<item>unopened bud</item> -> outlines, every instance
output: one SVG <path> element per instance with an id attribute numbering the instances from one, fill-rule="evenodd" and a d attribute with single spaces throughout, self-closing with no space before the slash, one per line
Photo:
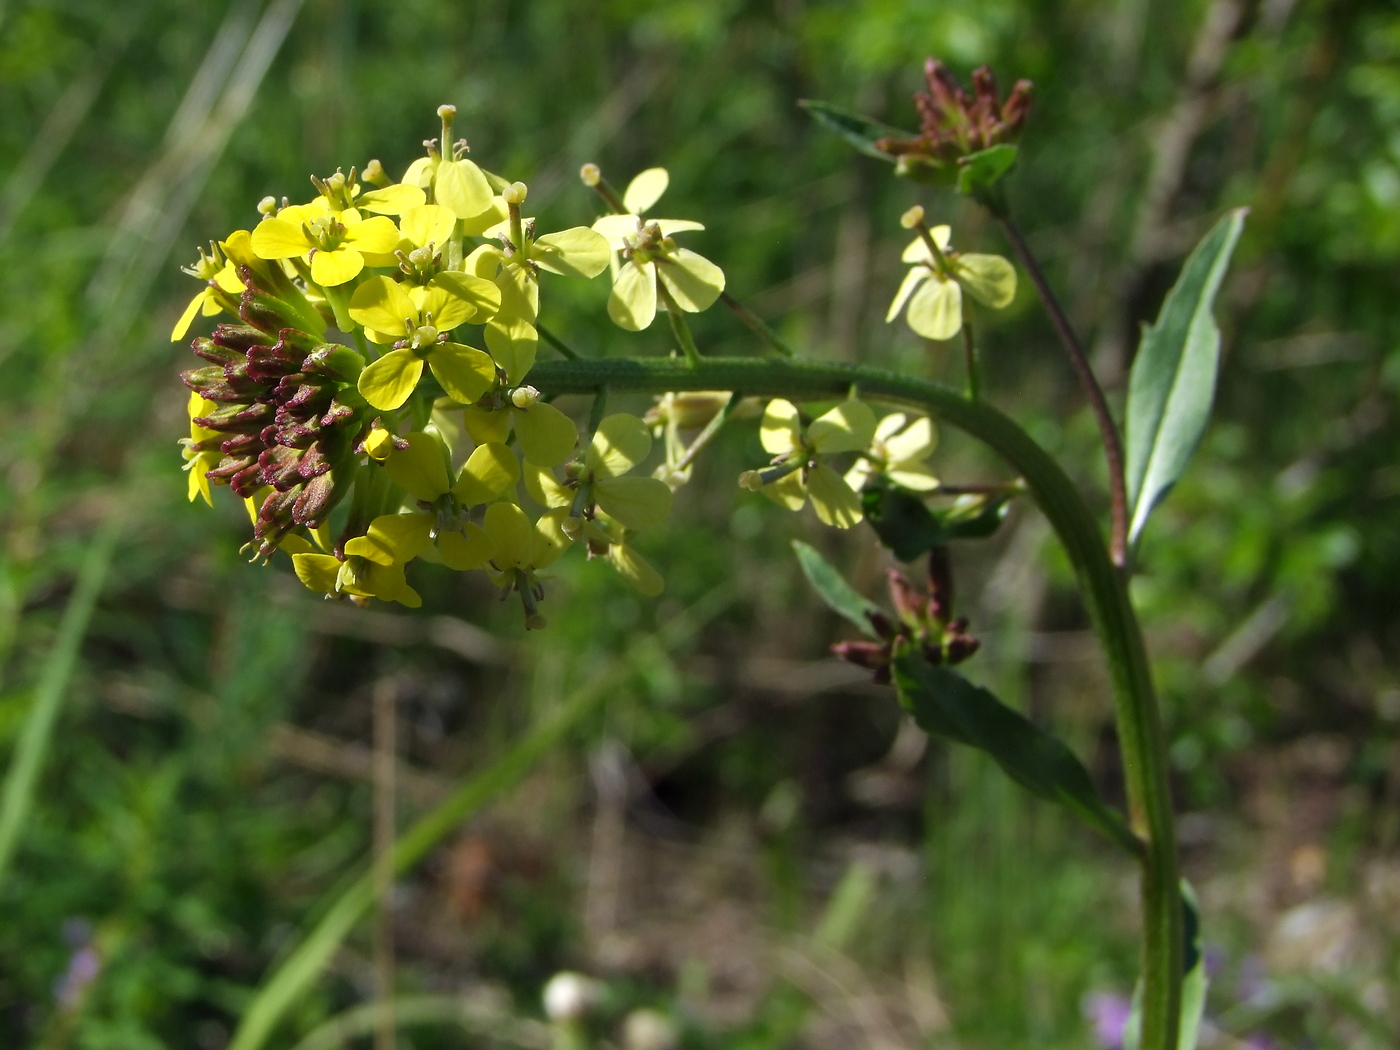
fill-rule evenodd
<path id="1" fill-rule="evenodd" d="M 377 461 L 385 461 L 395 449 L 395 444 L 393 436 L 389 431 L 381 427 L 375 427 L 365 439 L 364 444 L 365 451 L 369 456 Z"/>
<path id="2" fill-rule="evenodd" d="M 266 196 L 260 200 L 257 206 L 259 213 L 265 216 L 274 216 L 277 210 L 277 200 L 272 196 Z"/>
<path id="3" fill-rule="evenodd" d="M 511 403 L 518 409 L 525 410 L 534 406 L 539 400 L 541 395 L 538 389 L 528 385 L 515 388 L 510 394 Z"/>
<path id="4" fill-rule="evenodd" d="M 595 187 L 600 183 L 602 177 L 601 170 L 598 165 L 590 162 L 583 165 L 580 170 L 580 178 L 583 183 L 590 188 Z"/>
<path id="5" fill-rule="evenodd" d="M 915 229 L 925 221 L 925 213 L 923 207 L 919 205 L 914 205 L 901 215 L 900 224 L 907 229 Z"/>
<path id="6" fill-rule="evenodd" d="M 523 183 L 517 181 L 507 186 L 502 192 L 502 197 L 508 205 L 514 205 L 518 206 L 524 202 L 528 193 L 528 187 Z"/>
<path id="7" fill-rule="evenodd" d="M 389 184 L 390 180 L 381 163 L 378 159 L 371 159 L 365 166 L 361 176 L 364 181 L 378 187 L 383 187 Z"/>

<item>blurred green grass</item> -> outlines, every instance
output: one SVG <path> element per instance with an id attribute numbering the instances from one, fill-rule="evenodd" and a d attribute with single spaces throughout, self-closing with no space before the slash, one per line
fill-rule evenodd
<path id="1" fill-rule="evenodd" d="M 548 601 L 549 631 L 529 639 L 484 585 L 421 571 L 422 614 L 358 618 L 310 599 L 285 570 L 244 565 L 242 510 L 186 504 L 178 461 L 187 353 L 167 333 L 191 293 L 192 245 L 253 221 L 260 197 L 309 193 L 306 177 L 378 158 L 400 173 L 449 101 L 478 161 L 530 185 L 543 215 L 570 223 L 595 214 L 574 173 L 591 159 L 618 181 L 654 163 L 671 169 L 668 205 L 708 224 L 696 248 L 725 266 L 731 288 L 807 354 L 891 365 L 958 381 L 956 356 L 882 320 L 898 278 L 899 214 L 916 199 L 957 227 L 960 244 L 1003 250 L 980 216 L 950 198 L 920 194 L 813 128 L 794 100 L 824 97 L 908 126 L 923 56 L 1035 79 L 1038 97 L 1012 199 L 1116 393 L 1141 319 L 1151 317 L 1186 247 L 1228 205 L 1254 209 L 1220 312 L 1228 353 L 1217 421 L 1191 471 L 1149 529 L 1135 592 L 1146 618 L 1173 741 L 1187 860 L 1220 961 L 1210 1012 L 1223 1040 L 1270 1032 L 1276 1045 L 1363 1046 L 1397 1030 L 1400 765 L 1396 583 L 1400 563 L 1395 258 L 1400 247 L 1399 18 L 1382 2 L 787 2 L 402 2 L 11 2 L 0 10 L 0 378 L 0 760 L 13 763 L 95 536 L 117 517 L 124 526 L 0 893 L 0 1033 L 6 1046 L 222 1047 L 263 981 L 368 852 L 369 791 L 357 759 L 369 734 L 369 684 L 387 673 L 403 683 L 405 760 L 420 775 L 404 819 L 479 770 L 630 644 L 728 580 L 734 604 L 678 650 L 643 646 L 603 709 L 513 791 L 404 880 L 398 909 L 404 993 L 504 988 L 510 1011 L 537 1017 L 539 987 L 563 965 L 608 977 L 604 1030 L 632 1004 L 658 1005 L 682 1019 L 686 1045 L 1085 1046 L 1084 995 L 1130 990 L 1135 965 L 1130 875 L 1085 835 L 1019 796 L 976 756 L 894 748 L 899 722 L 889 697 L 818 661 L 841 627 L 813 604 L 787 550 L 794 534 L 818 543 L 874 594 L 882 567 L 864 536 L 833 536 L 736 491 L 731 479 L 759 453 L 742 425 L 723 436 L 646 554 L 668 577 L 666 597 L 640 601 L 599 564 L 562 563 Z M 958 551 L 961 599 L 987 643 L 979 674 L 1069 738 L 1111 794 L 1118 791 L 1108 698 L 1061 560 L 1028 510 L 991 544 Z M 986 332 L 990 389 L 1093 486 L 1099 470 L 1092 426 L 1028 296 Z M 557 293 L 546 320 L 588 354 L 664 353 L 664 333 L 624 336 L 607 324 L 597 283 Z M 291 1013 L 280 1046 L 368 995 L 367 931 L 357 931 Z M 880 888 L 837 962 L 809 948 L 827 897 L 856 856 L 872 863 Z M 609 859 L 599 755 L 616 746 L 628 757 L 621 844 Z M 952 481 L 999 475 L 986 455 L 945 432 L 937 469 Z M 709 352 L 748 350 L 745 331 L 712 311 L 695 326 Z M 412 1046 L 455 1046 L 451 1027 L 419 1027 Z M 817 958 L 845 989 L 805 981 Z"/>

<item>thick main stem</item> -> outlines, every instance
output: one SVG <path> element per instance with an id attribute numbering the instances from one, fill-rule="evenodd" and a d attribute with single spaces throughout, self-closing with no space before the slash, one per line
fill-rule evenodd
<path id="1" fill-rule="evenodd" d="M 1007 214 L 996 214 L 1018 259 L 1030 277 L 1063 346 L 1094 414 L 1104 447 L 1107 463 L 1110 494 L 1110 553 L 1113 563 L 1121 569 L 1126 564 L 1127 552 L 1128 509 L 1123 449 L 1117 426 L 1109 410 L 1104 393 L 1093 372 L 1081 343 L 1060 303 L 1018 227 Z"/>
<path id="2" fill-rule="evenodd" d="M 1176 1050 L 1183 970 L 1183 924 L 1165 742 L 1142 634 L 1122 579 L 1104 544 L 1099 525 L 1070 479 L 1048 453 L 1011 419 L 982 401 L 975 402 L 928 380 L 850 364 L 739 358 L 707 358 L 690 365 L 672 359 L 610 359 L 538 363 L 527 379 L 546 394 L 591 393 L 606 385 L 611 391 L 660 392 L 725 389 L 751 396 L 802 398 L 842 398 L 855 385 L 865 398 L 920 409 L 961 429 L 993 448 L 1021 475 L 1061 541 L 1072 564 L 1109 666 L 1132 825 L 1147 844 L 1141 874 L 1144 932 L 1141 1050 Z"/>
<path id="3" fill-rule="evenodd" d="M 394 1014 L 394 991 L 396 967 L 392 897 L 395 872 L 394 867 L 397 742 L 397 684 L 390 675 L 376 682 L 373 693 L 373 771 L 374 793 L 373 842 L 375 897 L 375 927 L 374 950 L 376 1018 L 374 1050 L 396 1050 L 396 1020 Z"/>

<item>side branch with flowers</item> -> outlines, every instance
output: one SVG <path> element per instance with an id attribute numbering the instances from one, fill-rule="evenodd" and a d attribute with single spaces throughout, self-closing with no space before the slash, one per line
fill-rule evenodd
<path id="1" fill-rule="evenodd" d="M 214 243 L 187 272 L 204 282 L 171 334 L 181 341 L 199 316 L 225 318 L 191 347 L 207 364 L 185 371 L 191 431 L 183 446 L 191 501 L 226 486 L 245 503 L 253 526 L 248 553 L 262 563 L 285 551 L 302 583 L 330 598 L 422 604 L 405 571 L 414 561 L 485 572 L 502 593 L 518 595 L 528 629 L 544 628 L 545 571 L 574 545 L 608 562 L 643 595 L 660 594 L 664 578 L 636 549 L 636 537 L 662 524 L 705 447 L 729 421 L 758 415 L 762 446 L 772 459 L 741 474 L 738 485 L 842 530 L 866 521 L 899 561 L 929 560 L 927 594 L 892 572 L 890 612 L 861 597 L 809 547 L 797 553 L 817 592 L 869 639 L 839 643 L 837 653 L 873 671 L 927 731 L 986 751 L 1026 789 L 1065 806 L 1141 862 L 1144 929 L 1139 1045 L 1165 1050 L 1191 1029 L 1199 967 L 1184 929 L 1163 738 L 1145 650 L 1117 556 L 1111 559 L 1099 521 L 1056 461 L 1010 419 L 981 399 L 975 339 L 963 295 L 995 311 L 1015 298 L 1017 270 L 1000 255 L 954 252 L 950 226 L 928 226 L 922 206 L 906 212 L 908 271 L 887 313 L 928 339 L 964 338 L 967 393 L 882 369 L 801 361 L 727 290 L 722 268 L 680 243 L 700 222 L 649 215 L 669 185 L 663 168 L 645 170 L 619 192 L 591 163 L 580 174 L 607 210 L 592 225 L 545 233 L 525 211 L 528 187 L 481 169 L 452 135 L 454 108 L 442 106 L 442 133 L 395 184 L 377 162 L 312 181 L 317 195 L 305 204 L 265 198 L 258 223 Z M 949 540 L 990 535 L 1020 492 L 1035 499 L 1069 554 L 1111 670 L 1130 809 L 1126 819 L 1102 802 L 1085 768 L 1065 745 L 951 669 L 978 649 L 967 622 L 953 617 Z M 1002 180 L 1016 162 L 1013 140 L 1028 113 L 1028 84 L 1001 102 L 989 73 L 978 71 L 972 97 L 931 61 L 928 93 L 917 98 L 924 129 L 915 137 L 825 104 L 807 103 L 814 114 L 864 151 L 895 163 L 896 174 L 954 189 L 1007 216 Z M 1128 435 L 1149 433 L 1147 449 L 1129 446 L 1140 521 L 1172 484 L 1204 420 L 1179 408 L 1180 370 L 1200 367 L 1199 339 L 1213 331 L 1209 307 L 1238 231 L 1239 218 L 1194 254 L 1145 347 L 1153 375 L 1134 379 Z M 676 346 L 670 358 L 579 358 L 541 325 L 541 291 L 557 278 L 589 280 L 611 271 L 607 315 L 623 331 L 643 331 L 665 312 Z M 994 448 L 1016 474 L 1006 484 L 945 486 L 927 462 L 937 444 L 936 417 Z M 760 339 L 765 357 L 704 357 L 685 318 L 721 302 Z M 609 393 L 655 394 L 646 417 L 606 410 Z M 571 394 L 589 398 L 586 427 L 551 402 Z M 541 338 L 566 358 L 536 361 Z M 659 446 L 660 464 L 639 474 Z"/>

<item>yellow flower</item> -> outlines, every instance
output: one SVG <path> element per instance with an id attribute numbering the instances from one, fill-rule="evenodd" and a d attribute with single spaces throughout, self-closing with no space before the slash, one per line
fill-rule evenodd
<path id="1" fill-rule="evenodd" d="M 181 440 L 183 457 L 185 461 L 184 469 L 188 475 L 187 492 L 188 500 L 192 502 L 200 495 L 208 505 L 213 506 L 210 483 L 205 474 L 216 467 L 222 459 L 222 452 L 216 448 L 208 450 L 196 451 L 193 446 L 200 443 L 218 439 L 222 436 L 214 431 L 200 426 L 193 421 L 197 418 L 207 417 L 219 408 L 217 404 L 192 391 L 187 402 L 187 410 L 190 420 L 190 438 Z"/>
<path id="2" fill-rule="evenodd" d="M 907 322 L 916 333 L 929 339 L 946 340 L 957 334 L 962 325 L 962 294 L 964 289 L 975 299 L 994 309 L 1003 309 L 1015 299 L 1016 269 L 1005 259 L 996 255 L 954 253 L 949 250 L 950 226 L 940 225 L 927 230 L 938 251 L 932 251 L 922 235 L 910 243 L 903 252 L 902 261 L 912 263 L 888 311 L 886 321 L 891 322 L 907 307 Z"/>
<path id="3" fill-rule="evenodd" d="M 664 578 L 631 546 L 632 532 L 605 514 L 601 514 L 585 524 L 585 535 L 590 557 L 605 557 L 628 585 L 647 597 L 657 597 L 664 591 Z"/>
<path id="4" fill-rule="evenodd" d="M 190 267 L 182 267 L 184 272 L 204 282 L 205 287 L 192 298 L 173 328 L 171 341 L 179 341 L 186 335 L 197 312 L 209 317 L 225 310 L 236 314 L 237 298 L 245 288 L 233 261 L 226 258 L 220 245 L 211 244 L 209 254 L 199 248 L 200 259 Z"/>
<path id="5" fill-rule="evenodd" d="M 400 215 L 412 208 L 424 204 L 426 199 L 423 189 L 416 185 L 403 183 L 367 189 L 356 181 L 357 171 L 352 167 L 348 176 L 339 171 L 325 179 L 312 178 L 313 183 L 321 194 L 327 210 L 338 217 L 348 211 L 354 211 L 358 222 L 358 211 L 367 211 L 375 214 Z"/>
<path id="6" fill-rule="evenodd" d="M 513 428 L 522 456 L 526 462 L 545 467 L 561 464 L 570 456 L 577 441 L 577 427 L 570 418 L 551 405 L 539 400 L 539 391 L 530 386 L 521 386 L 500 395 L 498 404 L 490 407 L 468 406 L 463 415 L 465 429 L 475 442 L 481 443 L 493 441 L 505 442 Z"/>
<path id="7" fill-rule="evenodd" d="M 375 275 L 359 286 L 350 300 L 349 314 L 374 342 L 383 343 L 398 339 L 403 343 L 367 365 L 358 378 L 358 390 L 372 406 L 383 411 L 393 411 L 405 403 L 421 379 L 425 362 L 448 396 L 467 405 L 475 401 L 496 383 L 496 368 L 490 356 L 481 350 L 446 340 L 446 332 L 482 314 L 484 306 L 481 298 L 474 302 L 458 294 L 458 284 L 448 281 L 408 289 L 386 277 Z M 465 276 L 444 274 L 438 278 Z M 462 287 L 470 295 L 471 286 Z"/>
<path id="8" fill-rule="evenodd" d="M 343 561 L 333 555 L 305 552 L 292 555 L 296 575 L 309 589 L 331 595 L 348 596 L 362 605 L 367 598 L 376 597 L 386 601 L 394 601 L 411 608 L 421 607 L 421 596 L 407 582 L 402 564 L 383 565 L 350 555 Z"/>
<path id="9" fill-rule="evenodd" d="M 869 446 L 844 477 L 853 490 L 859 491 L 872 474 L 882 474 L 898 485 L 914 491 L 928 491 L 938 488 L 939 481 L 924 462 L 937 446 L 937 432 L 929 418 L 919 417 L 909 423 L 904 413 L 894 413 L 880 419 Z"/>
<path id="10" fill-rule="evenodd" d="M 418 502 L 420 511 L 382 515 L 372 521 L 365 536 L 355 538 L 345 544 L 345 554 L 359 556 L 380 565 L 405 564 L 434 546 L 443 563 L 456 571 L 480 567 L 495 552 L 491 541 L 480 526 L 464 519 L 464 509 L 499 499 L 513 488 L 520 476 L 516 456 L 503 444 L 483 444 L 474 449 L 455 481 L 449 479 L 446 450 L 430 433 L 418 432 L 408 436 L 408 448 L 393 451 L 384 463 L 390 479 Z"/>
<path id="11" fill-rule="evenodd" d="M 312 280 L 323 287 L 333 287 L 352 281 L 366 265 L 366 256 L 389 256 L 399 245 L 399 232 L 392 219 L 381 215 L 363 220 L 353 208 L 327 215 L 326 209 L 307 205 L 284 209 L 276 216 L 263 219 L 252 233 L 251 246 L 256 257 L 267 260 L 300 258 L 310 255 L 310 271 Z"/>
<path id="12" fill-rule="evenodd" d="M 744 488 L 761 491 L 786 508 L 799 511 L 809 497 L 820 519 L 826 524 L 845 529 L 857 524 L 863 517 L 860 498 L 843 476 L 820 460 L 825 456 L 864 450 L 874 438 L 876 423 L 872 409 L 858 400 L 847 400 L 813 421 L 804 432 L 797 407 L 784 399 L 770 401 L 762 418 L 760 434 L 764 449 L 774 455 L 774 465 L 766 470 L 746 472 L 739 480 Z"/>
<path id="13" fill-rule="evenodd" d="M 600 423 L 585 454 L 581 471 L 569 484 L 561 484 L 543 467 L 527 463 L 524 474 L 526 489 L 537 502 L 549 508 L 567 507 L 572 524 L 566 521 L 566 528 L 577 533 L 579 519 L 593 517 L 596 508 L 628 530 L 639 530 L 657 527 L 669 514 L 673 499 L 672 491 L 665 482 L 652 477 L 624 477 L 650 454 L 652 439 L 645 422 L 636 416 L 620 413 L 605 417 Z"/>
<path id="14" fill-rule="evenodd" d="M 713 304 L 726 286 L 722 269 L 698 254 L 677 246 L 672 239 L 673 233 L 704 229 L 702 224 L 687 220 L 643 218 L 643 214 L 661 196 L 668 184 L 668 175 L 664 168 L 651 168 L 634 177 L 624 193 L 622 202 L 629 213 L 601 216 L 591 228 L 605 237 L 611 250 L 620 254 L 621 262 L 614 258 L 614 284 L 608 300 L 609 317 L 622 328 L 636 332 L 648 327 L 654 319 L 658 304 L 658 281 L 678 308 L 687 312 L 701 312 Z"/>
<path id="15" fill-rule="evenodd" d="M 482 526 L 495 547 L 487 571 L 497 586 L 520 593 L 525 608 L 527 629 L 543 628 L 547 622 L 537 611 L 536 604 L 544 595 L 535 573 L 551 565 L 571 544 L 561 524 L 568 512 L 566 508 L 551 510 L 532 523 L 520 507 L 512 503 L 496 502 L 487 507 Z"/>

